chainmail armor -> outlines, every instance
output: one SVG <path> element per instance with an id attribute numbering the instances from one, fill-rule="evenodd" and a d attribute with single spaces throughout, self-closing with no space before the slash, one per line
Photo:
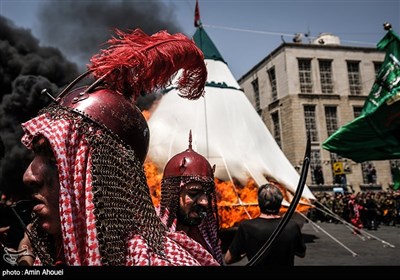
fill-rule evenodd
<path id="1" fill-rule="evenodd" d="M 179 206 L 179 199 L 181 188 L 181 183 L 185 185 L 191 182 L 199 182 L 204 187 L 210 202 L 206 210 L 207 214 L 203 221 L 199 226 L 199 228 L 202 234 L 212 246 L 214 252 L 210 252 L 219 263 L 222 264 L 222 253 L 219 244 L 218 234 L 219 224 L 217 204 L 215 188 L 215 184 L 212 178 L 200 176 L 178 176 L 174 177 L 162 178 L 161 187 L 160 216 L 164 216 L 166 209 L 169 209 L 169 215 L 166 222 L 167 228 L 170 228 L 177 217 Z"/>
<path id="2" fill-rule="evenodd" d="M 36 255 L 44 266 L 50 266 L 54 264 L 55 257 L 55 253 L 54 242 L 51 242 L 51 236 L 44 232 L 39 225 L 37 217 L 35 213 L 32 213 L 33 220 L 32 221 L 32 227 L 30 232 L 28 232 L 28 236 L 31 242 L 32 251 L 34 255 Z"/>
<path id="3" fill-rule="evenodd" d="M 96 222 L 100 251 L 103 265 L 125 265 L 126 243 L 129 238 L 136 234 L 141 235 L 146 241 L 151 251 L 165 259 L 164 247 L 166 228 L 159 218 L 156 212 L 152 202 L 143 166 L 137 158 L 133 150 L 126 147 L 119 137 L 103 126 L 67 108 L 54 104 L 41 110 L 39 114 L 48 113 L 54 119 L 62 118 L 73 121 L 77 130 L 85 136 L 92 150 L 93 203 L 95 207 Z M 41 261 L 49 264 L 53 263 L 53 259 L 49 256 L 50 246 L 41 240 L 34 252 L 45 251 L 47 256 L 38 255 Z"/>

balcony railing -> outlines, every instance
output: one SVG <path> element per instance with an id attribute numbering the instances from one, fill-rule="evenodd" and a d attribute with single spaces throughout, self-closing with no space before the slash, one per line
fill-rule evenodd
<path id="1" fill-rule="evenodd" d="M 350 192 L 353 193 L 354 191 L 352 186 L 350 185 L 342 186 L 344 185 L 338 184 L 320 184 L 318 185 L 314 184 L 310 184 L 312 185 L 308 185 L 308 186 L 311 191 L 320 192 L 335 192 L 335 190 L 337 190 L 341 188 L 344 190 L 342 191 L 346 193 Z"/>
<path id="2" fill-rule="evenodd" d="M 360 187 L 361 191 L 382 191 L 383 189 L 382 190 L 382 185 L 380 184 L 360 184 Z"/>

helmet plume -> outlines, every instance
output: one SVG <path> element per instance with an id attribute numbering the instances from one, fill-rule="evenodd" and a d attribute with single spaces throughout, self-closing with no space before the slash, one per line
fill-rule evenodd
<path id="1" fill-rule="evenodd" d="M 91 64 L 87 66 L 96 79 L 100 79 L 110 89 L 120 92 L 134 100 L 142 93 L 149 93 L 157 89 L 162 88 L 170 84 L 172 80 L 179 70 L 183 70 L 178 82 L 179 96 L 189 99 L 197 99 L 204 95 L 204 88 L 207 77 L 207 71 L 204 60 L 203 54 L 193 41 L 184 35 L 179 33 L 172 35 L 165 31 L 160 31 L 150 36 L 146 34 L 140 29 L 136 29 L 129 33 L 116 29 L 116 36 L 106 42 L 111 45 L 106 49 L 102 50 L 91 58 Z"/>

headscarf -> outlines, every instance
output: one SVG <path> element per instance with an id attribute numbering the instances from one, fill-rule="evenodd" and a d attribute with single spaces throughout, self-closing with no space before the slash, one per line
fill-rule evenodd
<path id="1" fill-rule="evenodd" d="M 222 266 L 223 263 L 222 258 L 222 254 L 218 232 L 219 228 L 216 198 L 216 192 L 214 178 L 214 171 L 209 162 L 203 156 L 192 150 L 192 137 L 190 131 L 189 136 L 189 148 L 186 150 L 172 157 L 167 163 L 164 169 L 164 174 L 161 183 L 161 197 L 159 214 L 164 223 L 170 231 L 176 231 L 177 215 L 179 207 L 180 192 L 184 186 L 192 182 L 196 182 L 202 185 L 208 196 L 209 202 L 206 211 L 206 215 L 200 225 L 197 226 L 206 245 L 206 248 Z"/>
<path id="2" fill-rule="evenodd" d="M 57 106 L 45 109 L 41 114 L 22 125 L 25 133 L 21 142 L 31 149 L 34 137 L 41 135 L 47 139 L 55 155 L 58 169 L 60 186 L 59 206 L 64 254 L 66 265 L 218 265 L 211 255 L 198 244 L 183 234 L 166 231 L 153 206 L 142 166 L 132 150 L 127 149 L 105 130 L 84 117 Z M 47 237 L 43 237 L 38 240 L 33 240 L 33 250 L 41 259 L 36 264 L 53 264 Z M 34 223 L 35 232 L 40 231 L 38 225 Z M 109 155 L 110 151 L 118 154 Z"/>

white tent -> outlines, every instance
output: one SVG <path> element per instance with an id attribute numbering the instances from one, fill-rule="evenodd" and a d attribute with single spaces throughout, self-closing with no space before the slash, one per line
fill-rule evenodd
<path id="1" fill-rule="evenodd" d="M 299 175 L 283 153 L 265 125 L 243 92 L 220 54 L 204 29 L 200 26 L 193 37 L 198 47 L 203 51 L 208 71 L 208 75 L 204 98 L 194 101 L 187 100 L 179 97 L 173 84 L 167 89 L 167 93 L 162 97 L 148 122 L 150 130 L 150 144 L 148 157 L 162 170 L 169 159 L 176 154 L 188 149 L 188 136 L 191 129 L 193 138 L 193 149 L 207 158 L 212 165 L 216 165 L 215 177 L 224 181 L 231 181 L 235 178 L 245 185 L 250 177 L 259 185 L 266 183 L 268 178 L 272 178 L 284 187 L 294 193 L 299 180 Z M 302 197 L 312 200 L 316 199 L 306 185 Z"/>

